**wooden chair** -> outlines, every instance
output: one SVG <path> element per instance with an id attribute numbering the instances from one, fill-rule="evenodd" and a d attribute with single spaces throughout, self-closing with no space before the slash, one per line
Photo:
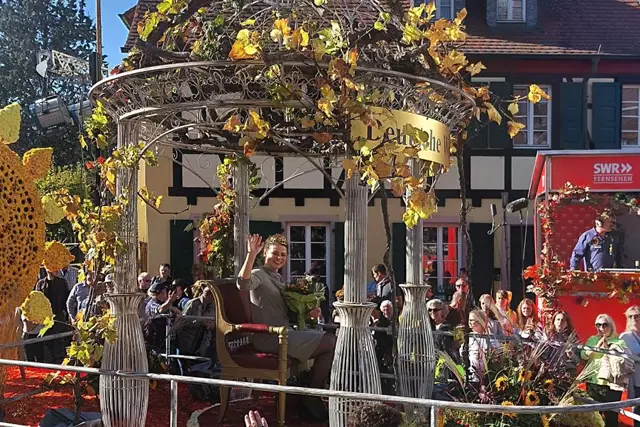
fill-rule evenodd
<path id="1" fill-rule="evenodd" d="M 221 379 L 236 380 L 242 378 L 277 381 L 281 385 L 286 385 L 289 368 L 292 363 L 287 357 L 287 327 L 276 327 L 263 324 L 252 324 L 249 293 L 238 290 L 235 279 L 221 279 L 213 281 L 201 281 L 200 285 L 209 285 L 213 292 L 216 309 L 216 347 L 218 360 L 221 365 Z M 229 348 L 229 342 L 245 337 L 251 333 L 277 335 L 279 344 L 279 355 L 258 352 L 250 343 L 234 349 Z M 277 421 L 279 427 L 283 427 L 285 423 L 285 407 L 286 393 L 279 392 L 277 402 Z M 230 391 L 229 387 L 220 387 L 220 395 L 221 401 L 219 422 L 223 421 L 228 407 Z"/>

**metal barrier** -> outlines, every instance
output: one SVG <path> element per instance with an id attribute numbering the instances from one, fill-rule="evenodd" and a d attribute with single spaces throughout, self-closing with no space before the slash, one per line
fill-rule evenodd
<path id="1" fill-rule="evenodd" d="M 326 397 L 338 397 L 362 401 L 383 402 L 416 405 L 430 408 L 430 417 L 432 426 L 437 425 L 438 409 L 450 409 L 477 412 L 495 412 L 525 414 L 556 414 L 614 410 L 620 412 L 627 407 L 634 407 L 640 405 L 640 397 L 624 401 L 616 402 L 569 406 L 513 406 L 491 405 L 464 403 L 373 394 L 368 394 L 317 389 L 269 384 L 265 384 L 160 374 L 112 371 L 95 368 L 79 367 L 0 359 L 0 365 L 18 366 L 60 371 L 122 377 L 145 378 L 150 380 L 167 381 L 171 383 L 171 412 L 170 427 L 177 426 L 177 408 L 178 403 L 177 384 L 181 383 L 197 384 L 243 388 L 271 393 L 283 392 L 296 395 Z M 29 427 L 14 424 L 0 423 L 0 426 Z M 634 419 L 639 419 L 633 414 L 626 413 L 627 416 L 632 415 Z"/>

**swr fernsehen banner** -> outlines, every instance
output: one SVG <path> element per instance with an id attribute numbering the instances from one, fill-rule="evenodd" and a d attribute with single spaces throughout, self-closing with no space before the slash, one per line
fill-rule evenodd
<path id="1" fill-rule="evenodd" d="M 388 111 L 375 106 L 372 110 L 377 120 L 382 123 L 380 127 L 368 126 L 359 120 L 353 120 L 351 130 L 352 140 L 356 141 L 362 137 L 366 140 L 365 145 L 371 148 L 379 145 L 381 141 L 401 144 L 415 147 L 419 150 L 418 157 L 423 160 L 441 164 L 448 168 L 450 164 L 450 135 L 449 128 L 444 124 L 436 120 L 412 113 L 395 110 Z M 415 141 L 412 137 L 406 134 L 406 125 L 410 125 L 417 129 L 421 130 L 419 141 Z"/>

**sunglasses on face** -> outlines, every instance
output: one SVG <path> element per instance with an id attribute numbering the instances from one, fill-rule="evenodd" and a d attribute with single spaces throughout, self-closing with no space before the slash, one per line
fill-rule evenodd
<path id="1" fill-rule="evenodd" d="M 604 328 L 609 327 L 609 324 L 607 323 L 597 323 L 594 325 L 598 328 Z"/>
<path id="2" fill-rule="evenodd" d="M 640 318 L 640 314 L 631 314 L 627 316 L 628 319 L 632 319 L 635 320 L 639 318 Z"/>
<path id="3" fill-rule="evenodd" d="M 429 307 L 428 312 L 438 312 L 442 310 L 438 308 L 437 308 L 430 308 Z"/>

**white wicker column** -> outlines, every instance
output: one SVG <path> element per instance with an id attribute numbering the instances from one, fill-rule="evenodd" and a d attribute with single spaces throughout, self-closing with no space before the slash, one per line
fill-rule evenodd
<path id="1" fill-rule="evenodd" d="M 345 227 L 345 256 L 344 301 L 334 303 L 341 320 L 336 347 L 336 351 L 331 373 L 331 390 L 373 393 L 381 393 L 380 377 L 376 359 L 373 338 L 368 327 L 370 316 L 376 304 L 366 302 L 367 256 L 368 192 L 366 186 L 360 185 L 360 180 L 357 175 L 345 181 L 346 214 Z M 355 406 L 362 403 L 339 398 L 329 398 L 330 427 L 344 427 L 349 414 Z"/>
<path id="2" fill-rule="evenodd" d="M 247 254 L 247 240 L 249 233 L 249 198 L 250 194 L 249 187 L 249 167 L 243 161 L 239 161 L 234 171 L 234 187 L 236 191 L 236 203 L 234 219 L 234 272 L 236 276 L 239 272 Z"/>
<path id="3" fill-rule="evenodd" d="M 127 251 L 118 257 L 115 267 L 115 282 L 117 293 L 108 296 L 111 311 L 116 318 L 115 324 L 117 335 L 116 343 L 105 342 L 102 368 L 109 370 L 119 370 L 135 372 L 148 372 L 148 361 L 139 316 L 139 307 L 144 296 L 136 292 L 137 288 L 137 185 L 137 169 L 122 168 L 117 170 L 116 183 L 116 194 L 126 196 L 128 203 L 124 209 L 120 223 L 120 235 Z M 148 379 L 123 378 L 100 376 L 100 403 L 104 427 L 122 427 L 137 426 L 144 427 L 146 420 L 149 389 Z M 135 123 L 118 122 L 118 149 L 137 142 Z"/>
<path id="4" fill-rule="evenodd" d="M 427 288 L 424 276 L 423 253 L 423 221 L 419 220 L 415 228 L 407 229 L 406 240 L 406 252 L 407 284 L 400 285 L 404 292 L 405 303 L 399 319 L 398 344 L 398 390 L 401 396 L 420 398 L 431 398 L 434 385 L 434 373 L 436 358 L 430 322 L 426 306 L 426 296 Z M 419 177 L 421 162 L 412 161 L 412 174 Z"/>

